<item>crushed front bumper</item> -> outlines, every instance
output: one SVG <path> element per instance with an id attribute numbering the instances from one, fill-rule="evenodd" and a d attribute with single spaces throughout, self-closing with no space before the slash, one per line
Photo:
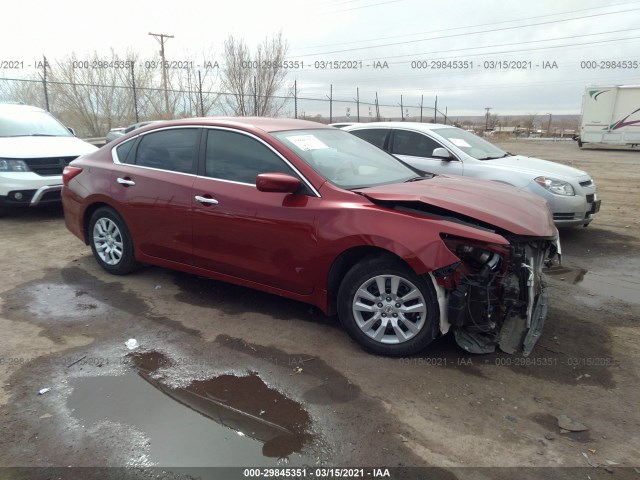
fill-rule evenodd
<path id="1" fill-rule="evenodd" d="M 542 268 L 556 255 L 560 255 L 558 239 L 512 238 L 508 247 L 476 244 L 460 238 L 443 238 L 448 247 L 460 258 L 460 262 L 434 272 L 433 277 L 437 286 L 445 292 L 446 304 L 446 324 L 452 328 L 457 342 L 462 348 L 472 353 L 491 353 L 498 347 L 503 351 L 510 354 L 521 353 L 528 357 L 541 335 L 548 310 L 546 289 L 548 285 Z"/>

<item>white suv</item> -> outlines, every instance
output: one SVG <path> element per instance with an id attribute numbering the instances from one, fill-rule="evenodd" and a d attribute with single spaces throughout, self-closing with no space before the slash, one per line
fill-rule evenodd
<path id="1" fill-rule="evenodd" d="M 79 156 L 97 150 L 96 147 L 75 137 L 72 132 L 45 110 L 32 106 L 13 104 L 0 104 L 0 213 L 14 207 L 23 206 L 33 206 L 43 203 L 59 202 L 62 185 L 62 172 L 64 167 Z"/>

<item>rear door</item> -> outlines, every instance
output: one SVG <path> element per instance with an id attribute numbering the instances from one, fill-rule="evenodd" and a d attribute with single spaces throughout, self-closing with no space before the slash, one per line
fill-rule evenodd
<path id="1" fill-rule="evenodd" d="M 371 128 L 367 129 L 361 129 L 350 131 L 350 133 L 370 143 L 375 146 L 388 152 L 389 150 L 388 146 L 389 144 L 388 140 L 390 136 L 391 129 L 385 128 Z"/>
<path id="2" fill-rule="evenodd" d="M 322 199 L 309 187 L 296 194 L 265 192 L 258 191 L 255 185 L 259 173 L 285 173 L 302 179 L 298 172 L 268 145 L 253 135 L 222 128 L 205 129 L 206 146 L 199 176 L 193 187 L 194 212 L 193 241 L 195 265 L 220 273 L 285 290 L 302 294 L 313 291 L 314 277 L 309 271 L 309 265 L 317 254 L 316 213 Z"/>
<path id="3" fill-rule="evenodd" d="M 111 179 L 111 197 L 121 205 L 121 212 L 133 237 L 137 249 L 147 255 L 186 264 L 192 263 L 192 194 L 201 129 L 196 127 L 166 128 L 145 134 L 136 140 L 131 140 L 117 147 L 115 172 Z"/>

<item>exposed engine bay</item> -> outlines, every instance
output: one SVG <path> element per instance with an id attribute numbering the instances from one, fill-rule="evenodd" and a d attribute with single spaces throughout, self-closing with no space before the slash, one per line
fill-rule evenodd
<path id="1" fill-rule="evenodd" d="M 510 246 L 489 245 L 463 238 L 443 236 L 443 240 L 449 249 L 460 258 L 459 262 L 431 273 L 434 283 L 445 291 L 446 310 L 440 312 L 446 322 L 441 322 L 441 331 L 452 327 L 457 343 L 470 353 L 491 353 L 497 347 L 509 354 L 520 353 L 528 357 L 541 334 L 547 314 L 546 280 L 542 267 L 559 253 L 557 239 L 524 238 L 510 237 Z"/>
<path id="2" fill-rule="evenodd" d="M 561 254 L 558 229 L 553 225 L 550 210 L 546 222 L 536 223 L 541 217 L 533 214 L 541 208 L 548 208 L 544 201 L 540 204 L 533 203 L 537 200 L 533 195 L 527 209 L 509 211 L 505 206 L 495 202 L 493 197 L 478 197 L 484 208 L 482 215 L 471 216 L 466 211 L 460 212 L 437 205 L 445 202 L 434 193 L 428 198 L 420 196 L 414 198 L 377 194 L 367 191 L 367 197 L 378 204 L 399 211 L 457 224 L 490 234 L 493 240 L 480 240 L 481 234 L 476 239 L 444 233 L 439 234 L 446 247 L 459 261 L 432 271 L 429 275 L 436 290 L 440 309 L 440 333 L 445 334 L 452 329 L 459 346 L 471 353 L 492 353 L 498 347 L 506 353 L 529 355 L 541 335 L 548 310 L 544 266 L 551 266 L 555 257 L 560 259 Z"/>

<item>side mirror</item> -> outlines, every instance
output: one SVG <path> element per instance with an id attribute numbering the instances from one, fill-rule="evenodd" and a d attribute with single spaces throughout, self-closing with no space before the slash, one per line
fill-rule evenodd
<path id="1" fill-rule="evenodd" d="M 432 155 L 433 158 L 438 158 L 446 161 L 450 161 L 454 159 L 453 158 L 452 154 L 446 149 L 441 147 L 434 149 Z"/>
<path id="2" fill-rule="evenodd" d="M 259 191 L 266 192 L 289 193 L 294 193 L 298 191 L 301 185 L 301 181 L 298 179 L 290 175 L 282 173 L 265 173 L 257 175 L 256 180 L 256 186 Z"/>
<path id="3" fill-rule="evenodd" d="M 75 130 L 71 127 L 67 127 L 67 129 L 73 134 L 71 135 L 77 136 Z"/>

